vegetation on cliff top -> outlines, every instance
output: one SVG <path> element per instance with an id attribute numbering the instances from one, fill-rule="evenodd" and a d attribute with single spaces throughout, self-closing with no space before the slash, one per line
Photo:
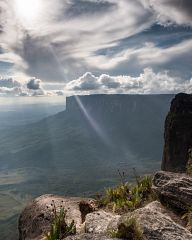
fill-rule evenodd
<path id="1" fill-rule="evenodd" d="M 154 195 L 152 189 L 152 176 L 137 177 L 135 174 L 136 178 L 136 183 L 132 185 L 126 182 L 125 181 L 125 175 L 123 171 L 122 175 L 119 171 L 119 173 L 121 177 L 121 183 L 117 186 L 113 188 L 110 188 L 106 189 L 105 194 L 101 200 L 101 205 L 115 212 L 123 212 L 132 211 L 139 207 L 141 207 L 145 203 L 154 200 Z"/>
<path id="2" fill-rule="evenodd" d="M 187 212 L 184 214 L 182 218 L 186 220 L 186 226 L 188 230 L 192 233 L 192 207 L 190 208 L 189 208 Z"/>

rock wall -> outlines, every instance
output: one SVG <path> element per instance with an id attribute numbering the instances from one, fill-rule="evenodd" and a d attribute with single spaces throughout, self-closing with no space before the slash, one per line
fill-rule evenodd
<path id="1" fill-rule="evenodd" d="M 192 94 L 187 94 L 181 93 L 176 95 L 174 99 L 172 100 L 171 107 L 165 122 L 165 131 L 164 135 L 165 141 L 163 158 L 162 165 L 162 170 L 166 171 L 179 172 L 185 172 L 188 159 L 189 155 L 188 152 L 192 145 Z"/>

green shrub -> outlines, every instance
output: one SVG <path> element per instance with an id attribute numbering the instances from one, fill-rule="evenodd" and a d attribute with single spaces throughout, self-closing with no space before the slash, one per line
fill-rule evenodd
<path id="1" fill-rule="evenodd" d="M 145 177 L 141 177 L 137 178 L 137 183 L 134 187 L 133 185 L 132 192 L 133 196 L 134 194 L 138 194 L 140 195 L 142 199 L 147 197 L 151 192 L 152 186 L 152 177 L 150 176 L 143 176 Z"/>
<path id="2" fill-rule="evenodd" d="M 189 209 L 189 210 L 184 214 L 182 218 L 186 220 L 187 224 L 187 228 L 192 232 L 192 207 L 190 208 Z"/>
<path id="3" fill-rule="evenodd" d="M 143 238 L 143 231 L 139 224 L 138 223 L 135 217 L 130 217 L 124 222 L 119 224 L 118 229 L 116 231 L 112 231 L 111 234 L 113 238 L 119 238 L 133 240 L 142 240 Z"/>
<path id="4" fill-rule="evenodd" d="M 52 201 L 51 208 L 52 206 L 52 210 L 54 217 L 53 222 L 51 225 L 51 229 L 49 233 L 45 234 L 47 240 L 60 240 L 70 235 L 74 235 L 76 232 L 76 227 L 74 221 L 73 221 L 68 225 L 66 222 L 66 215 L 67 211 L 65 210 L 64 210 L 63 206 L 60 206 L 60 210 L 61 211 L 57 212 L 56 206 L 54 201 Z"/>
<path id="5" fill-rule="evenodd" d="M 190 149 L 189 152 L 189 157 L 188 162 L 186 167 L 186 171 L 188 175 L 192 176 L 192 149 Z"/>
<path id="6" fill-rule="evenodd" d="M 106 189 L 104 198 L 102 200 L 103 205 L 109 208 L 113 208 L 113 211 L 122 210 L 122 211 L 133 210 L 141 206 L 144 202 L 148 200 L 152 194 L 152 179 L 149 175 L 144 177 L 140 177 L 136 179 L 136 184 L 131 186 L 126 183 L 123 182 L 119 185 L 113 188 Z"/>

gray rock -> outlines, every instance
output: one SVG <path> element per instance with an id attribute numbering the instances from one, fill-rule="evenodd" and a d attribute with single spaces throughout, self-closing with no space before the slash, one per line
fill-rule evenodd
<path id="1" fill-rule="evenodd" d="M 89 214 L 87 214 L 85 221 L 85 231 L 88 233 L 101 234 L 101 233 L 103 234 L 108 232 L 108 226 L 112 224 L 112 223 L 117 225 L 118 220 L 120 219 L 120 215 L 115 215 L 111 213 L 101 210 L 99 211 L 93 212 Z"/>
<path id="2" fill-rule="evenodd" d="M 186 222 L 179 216 L 171 210 L 172 209 L 167 208 L 161 204 L 161 203 L 157 201 L 154 201 L 150 203 L 145 207 L 151 209 L 153 211 L 157 211 L 163 214 L 168 217 L 169 217 L 176 223 L 184 227 L 186 224 Z"/>
<path id="3" fill-rule="evenodd" d="M 67 214 L 66 219 L 69 224 L 73 219 L 77 227 L 77 231 L 81 233 L 82 224 L 84 221 L 87 214 L 95 210 L 97 207 L 96 201 L 92 199 L 88 198 L 65 198 L 60 196 L 50 195 L 44 195 L 38 198 L 37 198 L 29 205 L 24 209 L 20 216 L 18 228 L 19 228 L 19 240 L 31 240 L 40 239 L 46 233 L 50 231 L 50 227 L 53 220 L 53 215 L 52 208 L 51 204 L 55 203 L 56 208 L 59 212 L 59 210 L 62 205 L 66 211 L 67 209 Z"/>
<path id="4" fill-rule="evenodd" d="M 148 206 L 135 210 L 131 215 L 131 216 L 135 217 L 143 230 L 143 235 L 144 239 L 149 240 L 192 240 L 192 235 L 187 229 L 176 223 L 171 219 L 171 217 L 166 214 L 161 212 L 162 210 L 159 211 L 159 207 L 155 206 L 156 204 L 152 203 L 154 204 L 149 204 Z M 120 219 L 119 224 L 123 222 L 129 217 L 130 217 L 130 214 L 129 215 L 125 215 Z"/>
<path id="5" fill-rule="evenodd" d="M 112 240 L 112 239 L 106 236 L 102 235 L 94 234 L 90 234 L 86 233 L 86 234 L 77 235 L 73 236 L 68 236 L 70 237 L 65 238 L 65 240 Z M 113 238 L 113 240 L 119 240 L 121 239 Z"/>
<path id="6" fill-rule="evenodd" d="M 178 209 L 185 210 L 192 206 L 192 177 L 189 176 L 185 174 L 174 173 L 159 171 L 161 172 L 157 172 L 154 176 L 153 183 L 153 187 L 154 191 L 158 194 L 163 201 L 167 203 L 171 206 Z"/>
<path id="7" fill-rule="evenodd" d="M 144 236 L 149 240 L 192 240 L 192 235 L 188 230 L 174 222 L 171 218 L 162 213 L 155 210 L 153 210 L 147 207 L 134 211 L 140 224 L 143 228 L 144 232 Z"/>

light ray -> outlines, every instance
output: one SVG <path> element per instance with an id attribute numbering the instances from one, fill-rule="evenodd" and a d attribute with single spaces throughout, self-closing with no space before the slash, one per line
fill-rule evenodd
<path id="1" fill-rule="evenodd" d="M 82 102 L 78 96 L 75 96 L 77 102 L 81 110 L 85 116 L 89 123 L 97 134 L 104 142 L 105 144 L 110 145 L 111 145 L 111 142 L 109 138 L 101 128 L 98 124 L 92 117 L 84 106 Z"/>

